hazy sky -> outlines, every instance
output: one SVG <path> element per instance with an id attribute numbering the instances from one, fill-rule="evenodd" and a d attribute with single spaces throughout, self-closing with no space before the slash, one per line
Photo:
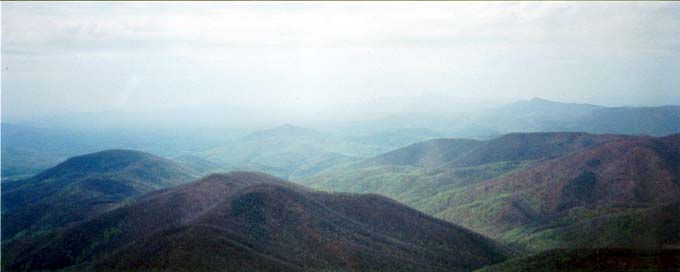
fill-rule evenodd
<path id="1" fill-rule="evenodd" d="M 405 97 L 433 94 L 471 100 L 510 101 L 538 96 L 553 100 L 611 105 L 643 105 L 680 104 L 680 3 L 604 2 L 561 3 L 557 2 L 487 3 L 457 2 L 282 3 L 264 2 L 185 3 L 133 2 L 107 3 L 32 3 L 2 2 L 2 121 L 62 111 L 146 110 L 209 105 L 244 105 L 266 108 L 317 110 L 349 103 L 359 103 L 385 97 Z"/>

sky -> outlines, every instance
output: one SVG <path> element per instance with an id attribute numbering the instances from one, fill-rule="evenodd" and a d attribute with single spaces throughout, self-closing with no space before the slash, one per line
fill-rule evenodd
<path id="1" fill-rule="evenodd" d="M 346 105 L 383 105 L 374 101 L 448 99 L 470 103 L 501 103 L 537 97 L 553 100 L 614 106 L 680 104 L 680 2 L 416 2 L 289 2 L 223 2 L 217 3 L 147 2 L 49 2 L 37 3 L 1 2 L 2 121 L 27 120 L 65 112 L 147 111 L 197 107 L 241 107 L 308 113 L 347 110 Z"/>

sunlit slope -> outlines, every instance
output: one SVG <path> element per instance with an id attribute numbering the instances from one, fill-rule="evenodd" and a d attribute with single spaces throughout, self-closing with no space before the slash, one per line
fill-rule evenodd
<path id="1" fill-rule="evenodd" d="M 581 232 L 591 232 L 610 235 L 601 235 L 599 240 L 591 240 L 593 245 L 605 246 L 609 245 L 659 247 L 672 242 L 672 238 L 664 235 L 658 237 L 648 236 L 644 242 L 625 244 L 621 242 L 626 234 L 643 226 L 629 220 L 633 215 L 658 208 L 680 200 L 680 152 L 678 135 L 659 138 L 577 133 L 531 133 L 527 134 L 512 134 L 479 144 L 443 160 L 442 151 L 423 151 L 433 146 L 427 143 L 419 144 L 382 155 L 365 163 L 322 173 L 303 182 L 313 187 L 325 190 L 380 193 L 396 199 L 427 213 L 500 239 L 519 247 L 534 250 L 560 247 L 585 246 L 573 238 Z M 431 154 L 436 167 L 424 167 L 421 154 Z M 410 158 L 416 158 L 411 165 L 405 164 L 401 153 L 415 149 Z M 660 216 L 647 220 L 660 220 L 660 228 L 672 227 L 674 221 L 662 221 Z M 398 154 L 390 160 L 389 154 Z"/>

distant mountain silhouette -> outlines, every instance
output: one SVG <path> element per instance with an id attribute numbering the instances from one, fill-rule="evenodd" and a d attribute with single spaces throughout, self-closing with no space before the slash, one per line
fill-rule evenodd
<path id="1" fill-rule="evenodd" d="M 268 139 L 274 137 L 304 137 L 324 139 L 324 135 L 323 134 L 313 130 L 287 124 L 279 126 L 269 129 L 254 132 L 246 136 L 241 140 L 248 141 L 255 140 Z"/>
<path id="2" fill-rule="evenodd" d="M 171 161 L 143 152 L 128 150 L 108 150 L 71 158 L 29 179 L 2 183 L 2 238 L 6 240 L 21 232 L 27 232 L 62 226 L 78 222 L 107 210 L 119 204 L 124 199 L 162 188 L 178 185 L 192 179 L 191 171 Z"/>
<path id="3" fill-rule="evenodd" d="M 216 170 L 253 169 L 295 180 L 305 178 L 337 165 L 352 163 L 418 142 L 442 137 L 488 139 L 515 132 L 576 132 L 663 136 L 680 132 L 680 106 L 636 107 L 608 107 L 589 104 L 565 103 L 536 98 L 493 108 L 468 109 L 465 113 L 437 112 L 423 105 L 429 113 L 410 114 L 386 111 L 383 115 L 348 121 L 335 120 L 315 125 L 318 131 L 291 125 L 285 125 L 255 132 L 251 130 L 267 126 L 255 125 L 263 112 L 232 112 L 226 114 L 224 108 L 196 109 L 190 111 L 165 111 L 150 113 L 154 118 L 139 120 L 135 115 L 113 112 L 72 116 L 29 123 L 12 124 L 2 123 L 2 177 L 12 179 L 27 178 L 71 156 L 112 148 L 142 149 L 169 157 L 191 155 L 217 164 Z M 450 106 L 454 101 L 428 101 Z"/>
<path id="4" fill-rule="evenodd" d="M 430 129 L 422 128 L 407 128 L 385 129 L 383 127 L 383 131 L 365 134 L 349 131 L 347 131 L 351 136 L 346 137 L 353 142 L 376 146 L 384 148 L 388 151 L 397 148 L 406 146 L 415 143 L 432 139 L 441 138 L 446 135 L 441 132 Z"/>
<path id="5" fill-rule="evenodd" d="M 547 132 L 568 131 L 598 133 L 603 133 L 663 136 L 675 133 L 680 133 L 680 106 L 640 107 L 607 107 L 588 104 L 562 103 L 536 98 L 530 100 L 512 103 L 505 106 L 483 112 L 471 120 L 470 123 L 477 124 L 482 124 L 496 129 L 500 132 Z"/>
<path id="6" fill-rule="evenodd" d="M 602 108 L 595 110 L 590 114 L 583 116 L 567 128 L 574 130 L 586 131 L 594 133 L 607 133 L 630 134 L 661 136 L 680 133 L 680 106 L 662 106 L 658 107 L 622 107 Z"/>
<path id="7" fill-rule="evenodd" d="M 233 172 L 228 174 L 214 174 L 189 184 L 150 193 L 129 204 L 106 213 L 66 230 L 22 240 L 16 239 L 3 245 L 3 271 L 50 270 L 69 268 L 78 270 L 117 271 L 141 270 L 206 271 L 224 270 L 257 271 L 468 271 L 505 260 L 511 252 L 495 242 L 468 230 L 428 216 L 387 198 L 376 195 L 332 194 L 313 191 L 268 175 L 249 172 Z"/>
<path id="8" fill-rule="evenodd" d="M 376 148 L 371 146 L 351 142 L 334 136 L 321 133 L 313 130 L 290 125 L 284 125 L 275 128 L 254 132 L 235 141 L 199 153 L 196 155 L 212 161 L 231 166 L 226 169 L 262 171 L 281 177 L 292 179 L 314 174 L 330 167 L 354 161 L 363 156 L 374 155 Z"/>

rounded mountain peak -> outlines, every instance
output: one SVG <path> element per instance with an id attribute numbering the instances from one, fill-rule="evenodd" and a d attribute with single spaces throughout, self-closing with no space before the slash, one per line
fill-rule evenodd
<path id="1" fill-rule="evenodd" d="M 171 164 L 172 162 L 149 153 L 134 150 L 116 149 L 111 149 L 83 155 L 72 157 L 54 167 L 49 169 L 38 175 L 39 178 L 45 178 L 55 176 L 60 176 L 72 174 L 84 174 L 108 172 L 121 170 L 129 166 L 142 161 L 156 161 L 162 164 Z"/>

